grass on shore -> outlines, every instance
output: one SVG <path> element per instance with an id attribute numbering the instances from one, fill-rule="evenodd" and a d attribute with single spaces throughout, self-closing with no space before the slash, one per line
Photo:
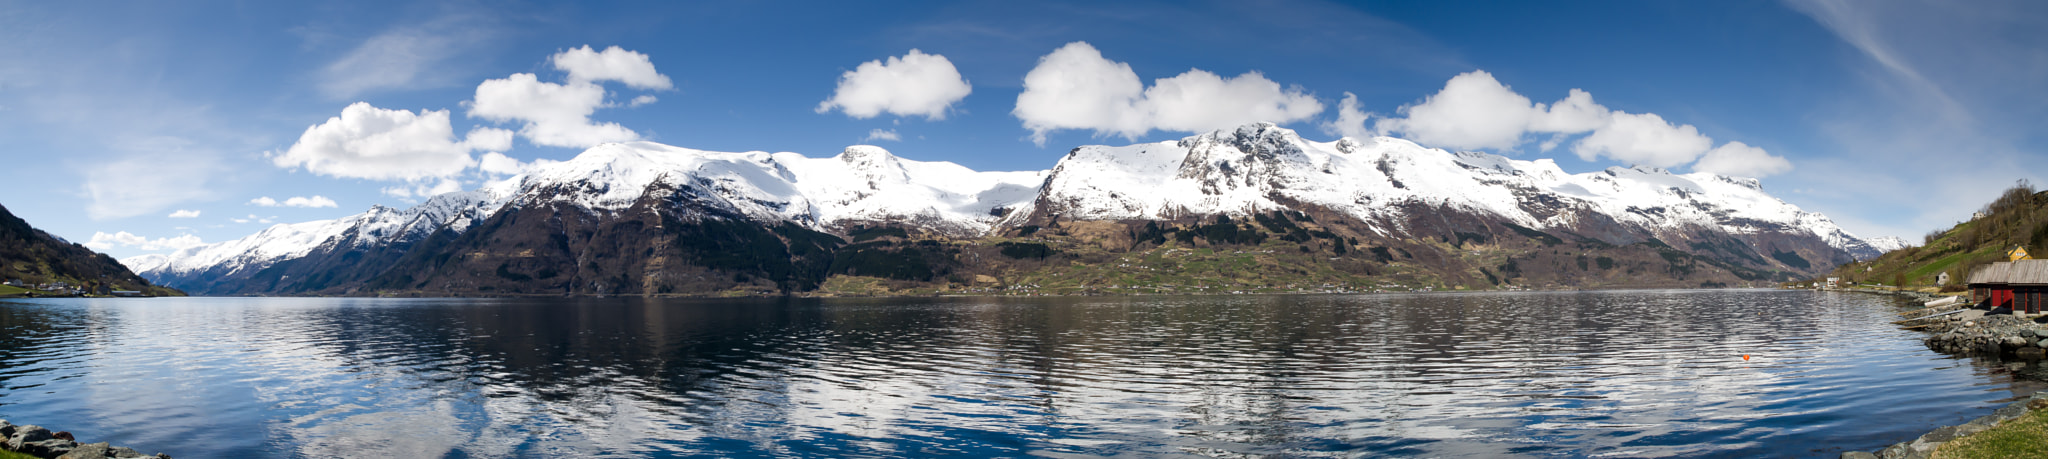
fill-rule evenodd
<path id="1" fill-rule="evenodd" d="M 24 293 L 29 291 L 29 290 L 22 288 L 6 285 L 0 285 L 0 295 L 7 295 Z M 4 456 L 0 456 L 0 459 L 9 459 Z"/>
<path id="2" fill-rule="evenodd" d="M 0 459 L 40 459 L 35 456 L 17 452 L 9 451 L 4 449 L 0 449 Z"/>
<path id="3" fill-rule="evenodd" d="M 2048 410 L 2034 410 L 2019 418 L 2007 421 L 1991 429 L 1941 445 L 1931 457 L 1937 458 L 1995 458 L 2048 457 Z"/>

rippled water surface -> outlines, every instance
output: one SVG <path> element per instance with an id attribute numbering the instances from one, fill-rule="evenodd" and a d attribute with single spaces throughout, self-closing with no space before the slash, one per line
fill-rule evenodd
<path id="1" fill-rule="evenodd" d="M 1945 357 L 1924 350 L 1917 334 L 1888 326 L 1899 301 L 1882 296 L 1791 291 L 1632 291 L 1620 292 L 1339 296 L 659 300 L 627 299 L 369 299 L 207 298 L 0 300 L 0 417 L 182 457 L 829 456 L 1160 456 L 1834 456 L 1845 448 L 1869 450 L 1980 415 L 2039 386 L 2039 366 Z"/>

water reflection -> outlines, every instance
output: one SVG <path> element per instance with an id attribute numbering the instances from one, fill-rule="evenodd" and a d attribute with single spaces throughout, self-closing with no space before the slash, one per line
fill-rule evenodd
<path id="1" fill-rule="evenodd" d="M 0 418 L 62 426 L 79 434 L 188 456 L 419 457 L 755 455 L 903 456 L 907 455 L 1042 456 L 1182 453 L 1213 456 L 1836 455 L 1814 444 L 1870 449 L 1964 420 L 2039 388 L 2039 365 L 1943 358 L 1923 350 L 1914 334 L 1889 327 L 1891 300 L 1876 296 L 1765 291 L 1661 291 L 1434 295 L 1079 298 L 641 300 L 637 299 L 434 300 L 294 299 L 10 300 L 0 305 Z"/>

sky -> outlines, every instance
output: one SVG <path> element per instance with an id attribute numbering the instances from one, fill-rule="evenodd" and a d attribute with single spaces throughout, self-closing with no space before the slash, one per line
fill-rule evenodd
<path id="1" fill-rule="evenodd" d="M 0 162 L 0 205 L 44 230 L 120 258 L 239 238 L 274 224 L 343 217 L 380 205 L 403 209 L 435 193 L 479 186 L 603 142 L 643 140 L 712 151 L 786 151 L 826 158 L 853 144 L 876 144 L 906 159 L 953 162 L 979 170 L 1047 170 L 1074 146 L 1165 141 L 1250 122 L 1276 122 L 1316 141 L 1387 134 L 1454 151 L 1484 151 L 1526 160 L 1552 157 L 1570 173 L 1640 165 L 1761 178 L 1765 190 L 1808 211 L 1822 212 L 1858 236 L 1919 236 L 1955 224 L 2018 180 L 2041 181 L 2048 156 L 2048 3 L 1820 0 L 1705 2 L 1339 2 L 1291 1 L 1151 2 L 614 2 L 0 2 Z"/>

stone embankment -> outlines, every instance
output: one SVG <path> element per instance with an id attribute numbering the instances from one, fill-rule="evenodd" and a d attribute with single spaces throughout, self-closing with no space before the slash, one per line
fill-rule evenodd
<path id="1" fill-rule="evenodd" d="M 144 455 L 131 448 L 114 446 L 105 442 L 85 444 L 78 443 L 69 432 L 53 432 L 40 426 L 30 425 L 15 426 L 4 420 L 0 420 L 0 436 L 6 439 L 4 446 L 7 450 L 46 459 L 155 458 L 170 459 L 170 456 L 160 453 L 153 455 Z"/>
<path id="2" fill-rule="evenodd" d="M 2016 401 L 1987 415 L 1958 426 L 1941 427 L 1910 441 L 1897 443 L 1875 452 L 1856 451 L 1843 453 L 1840 457 L 1844 459 L 1918 459 L 1929 458 L 1937 448 L 1948 442 L 1992 429 L 2003 422 L 2022 417 L 2031 411 L 2048 409 L 2048 392 L 2037 392 L 2028 399 Z"/>
<path id="3" fill-rule="evenodd" d="M 1981 310 L 1970 310 L 1962 313 L 1950 315 L 1951 320 L 1935 324 L 1927 330 L 1933 334 L 1923 341 L 1932 350 L 1943 353 L 1997 356 L 2010 355 L 2022 358 L 2038 359 L 2048 355 L 2048 328 L 2032 320 L 2011 315 L 1983 315 Z"/>

